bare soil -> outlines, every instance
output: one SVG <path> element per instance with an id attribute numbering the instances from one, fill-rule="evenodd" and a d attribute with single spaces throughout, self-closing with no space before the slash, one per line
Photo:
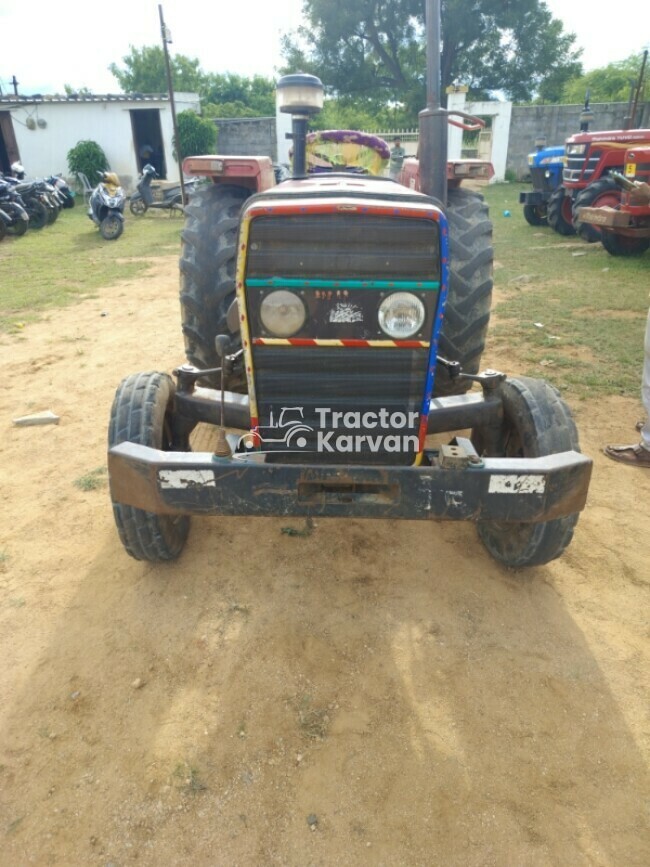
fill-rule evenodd
<path id="1" fill-rule="evenodd" d="M 489 559 L 471 525 L 322 520 L 309 537 L 284 535 L 285 519 L 195 519 L 188 546 L 177 563 L 158 566 L 136 562 L 124 554 L 115 531 L 104 476 L 107 421 L 114 390 L 122 377 L 138 370 L 169 370 L 182 359 L 175 256 L 156 262 L 147 278 L 115 286 L 0 341 L 3 387 L 0 393 L 0 494 L 3 510 L 0 540 L 0 859 L 1 865 L 409 865 L 647 865 L 650 853 L 648 748 L 650 471 L 620 467 L 600 454 L 606 441 L 633 442 L 640 402 L 613 398 L 574 406 L 584 450 L 596 460 L 591 492 L 573 543 L 562 558 L 543 568 L 508 571 Z M 62 417 L 56 427 L 16 428 L 12 418 L 49 408 Z M 516 373 L 517 360 L 489 357 L 484 361 Z M 92 472 L 97 489 L 83 490 L 74 483 Z"/>

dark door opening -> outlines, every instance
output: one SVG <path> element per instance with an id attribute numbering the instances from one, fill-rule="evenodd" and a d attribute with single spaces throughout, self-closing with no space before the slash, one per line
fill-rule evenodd
<path id="1" fill-rule="evenodd" d="M 160 119 L 160 111 L 156 109 L 130 109 L 134 145 L 139 173 L 147 163 L 153 165 L 161 179 L 166 179 L 167 174 Z"/>
<path id="2" fill-rule="evenodd" d="M 0 111 L 0 172 L 7 175 L 11 174 L 11 164 L 17 161 L 21 161 L 15 137 L 10 111 Z"/>

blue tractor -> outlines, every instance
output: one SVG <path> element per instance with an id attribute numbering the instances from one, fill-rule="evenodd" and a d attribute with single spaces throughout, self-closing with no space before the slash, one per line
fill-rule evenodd
<path id="1" fill-rule="evenodd" d="M 536 150 L 528 155 L 528 161 L 533 188 L 532 192 L 522 192 L 519 196 L 519 203 L 524 205 L 523 211 L 526 221 L 533 226 L 540 226 L 547 225 L 547 205 L 552 193 L 561 185 L 565 150 L 564 146 L 546 147 L 546 139 L 538 138 L 535 143 Z"/>

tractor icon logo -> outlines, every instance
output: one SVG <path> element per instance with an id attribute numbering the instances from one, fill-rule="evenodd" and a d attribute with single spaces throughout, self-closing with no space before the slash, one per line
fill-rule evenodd
<path id="1" fill-rule="evenodd" d="M 287 450 L 306 449 L 308 440 L 305 434 L 314 433 L 314 428 L 304 422 L 304 411 L 302 407 L 282 407 L 276 421 L 272 408 L 270 412 L 268 425 L 260 427 L 257 433 L 249 433 L 242 436 L 239 442 L 246 450 L 252 450 L 257 445 L 272 444 L 284 444 Z"/>

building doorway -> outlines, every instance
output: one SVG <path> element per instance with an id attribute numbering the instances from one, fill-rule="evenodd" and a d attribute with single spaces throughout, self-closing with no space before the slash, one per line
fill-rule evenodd
<path id="1" fill-rule="evenodd" d="M 0 173 L 7 175 L 11 174 L 11 166 L 15 161 L 20 161 L 20 157 L 12 122 L 11 113 L 7 111 L 0 111 Z"/>
<path id="2" fill-rule="evenodd" d="M 134 146 L 139 174 L 147 163 L 154 166 L 158 175 L 162 179 L 167 179 L 166 163 L 161 129 L 160 114 L 159 109 L 132 109 L 130 112 Z"/>

